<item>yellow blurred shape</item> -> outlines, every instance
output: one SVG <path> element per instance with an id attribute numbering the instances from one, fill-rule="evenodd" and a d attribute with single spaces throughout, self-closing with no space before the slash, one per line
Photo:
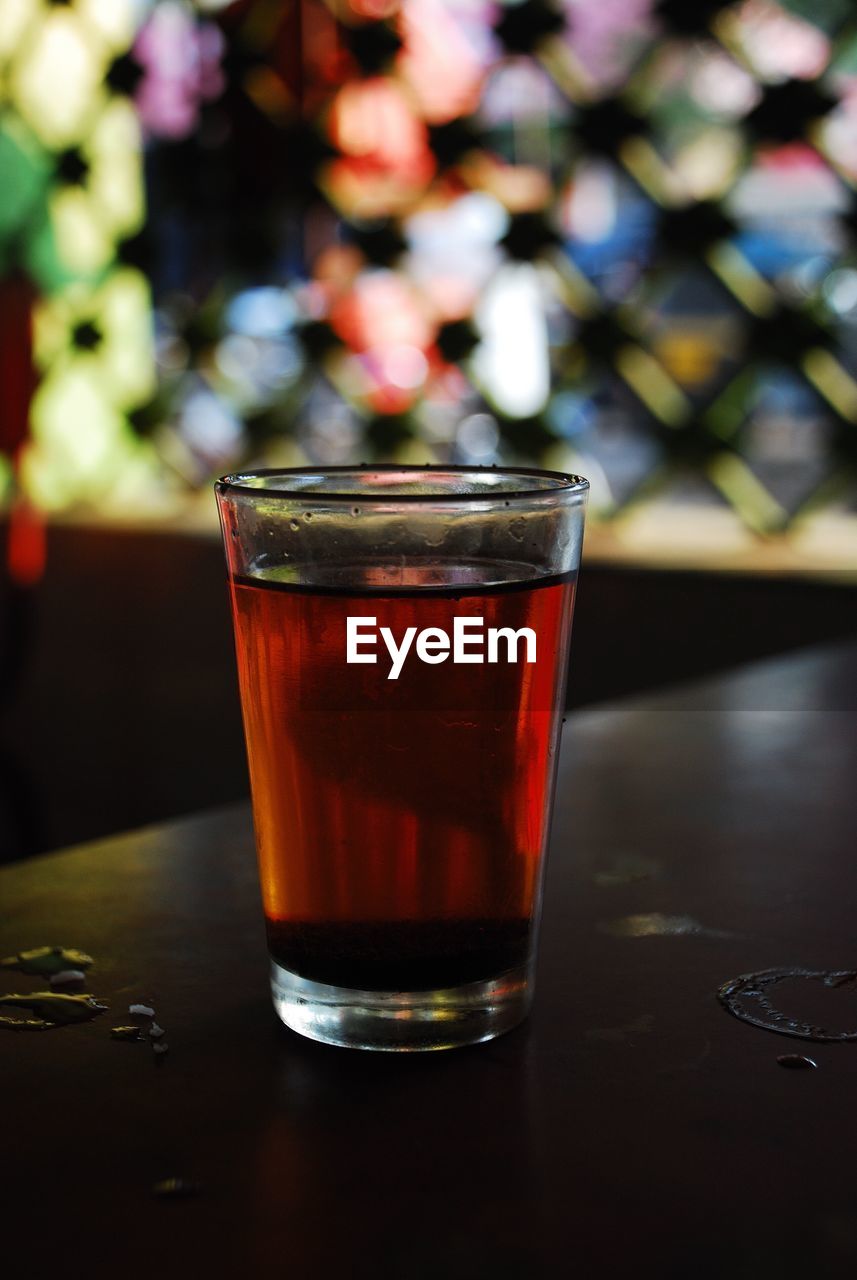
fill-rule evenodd
<path id="1" fill-rule="evenodd" d="M 81 15 L 102 37 L 113 53 L 124 52 L 133 41 L 135 30 L 135 6 L 128 0 L 77 0 L 77 9 Z"/>
<path id="2" fill-rule="evenodd" d="M 664 333 L 654 344 L 656 355 L 668 373 L 683 386 L 690 387 L 702 385 L 709 381 L 719 366 L 721 355 L 715 344 L 701 331 L 689 332 Z"/>
<path id="3" fill-rule="evenodd" d="M 618 155 L 621 162 L 630 174 L 655 202 L 661 205 L 670 205 L 678 202 L 685 196 L 679 178 L 668 166 L 649 139 L 641 134 L 626 138 L 619 146 Z M 641 130 L 645 127 L 641 121 Z"/>
<path id="4" fill-rule="evenodd" d="M 88 194 L 80 187 L 68 187 L 55 190 L 51 197 L 50 206 L 57 247 L 64 265 L 76 274 L 93 275 L 107 265 L 113 257 L 113 239 L 108 234 L 93 208 Z"/>
<path id="5" fill-rule="evenodd" d="M 637 345 L 630 343 L 619 349 L 615 357 L 615 365 L 620 375 L 660 420 L 669 425 L 680 425 L 689 416 L 690 406 L 683 393 L 654 357 Z"/>
<path id="6" fill-rule="evenodd" d="M 113 274 L 101 291 L 103 319 L 109 338 L 105 344 L 109 379 L 116 404 L 132 407 L 147 399 L 155 391 L 155 375 L 151 326 L 151 302 L 148 283 L 140 272 L 129 269 L 121 269 Z"/>
<path id="7" fill-rule="evenodd" d="M 689 195 L 695 200 L 707 200 L 720 198 L 734 183 L 739 172 L 743 153 L 743 144 L 740 134 L 732 129 L 711 127 L 681 147 L 673 159 L 674 168 L 681 179 Z"/>
<path id="8" fill-rule="evenodd" d="M 813 348 L 805 353 L 802 362 L 803 369 L 808 379 L 841 416 L 852 422 L 857 422 L 857 383 L 831 353 L 821 348 Z"/>
<path id="9" fill-rule="evenodd" d="M 709 249 L 705 255 L 706 261 L 712 270 L 743 306 L 753 314 L 763 316 L 771 314 L 778 302 L 775 291 L 737 248 L 731 243 L 721 241 Z"/>
<path id="10" fill-rule="evenodd" d="M 41 8 L 37 0 L 3 0 L 0 4 L 0 59 L 4 59 L 13 55 L 18 47 L 28 25 Z"/>
<path id="11" fill-rule="evenodd" d="M 786 518 L 786 512 L 763 486 L 743 459 L 734 454 L 725 451 L 711 460 L 707 468 L 711 481 L 743 519 L 746 525 L 758 533 L 763 534 L 782 527 Z"/>
<path id="12" fill-rule="evenodd" d="M 37 390 L 32 409 L 32 432 L 34 448 L 27 453 L 24 462 L 24 481 L 30 496 L 47 509 L 57 509 L 72 502 L 95 499 L 121 463 L 127 450 L 126 425 L 122 416 L 104 396 L 97 366 L 78 361 L 63 369 L 56 369 L 48 375 Z"/>
<path id="13" fill-rule="evenodd" d="M 41 141 L 51 147 L 68 146 L 79 139 L 93 116 L 102 93 L 101 82 L 105 61 L 102 42 L 93 36 L 73 10 L 53 8 L 33 27 L 31 34 L 15 61 L 12 76 L 12 86 L 18 111 Z"/>
<path id="14" fill-rule="evenodd" d="M 128 235 L 139 229 L 143 222 L 145 210 L 140 155 L 142 147 L 137 115 L 131 103 L 124 98 L 114 97 L 98 117 L 89 139 L 88 148 L 93 164 L 88 186 L 105 226 L 115 237 Z"/>
<path id="15" fill-rule="evenodd" d="M 155 391 L 155 370 L 151 329 L 151 303 L 148 284 L 141 273 L 130 268 L 120 268 L 96 289 L 76 283 L 49 299 L 43 299 L 36 308 L 34 332 L 36 360 L 51 377 L 53 368 L 66 369 L 72 365 L 84 365 L 94 373 L 104 399 L 114 406 L 130 409 L 147 400 Z M 100 332 L 102 338 L 92 350 L 77 351 L 73 344 L 74 328 L 84 322 L 92 322 Z"/>

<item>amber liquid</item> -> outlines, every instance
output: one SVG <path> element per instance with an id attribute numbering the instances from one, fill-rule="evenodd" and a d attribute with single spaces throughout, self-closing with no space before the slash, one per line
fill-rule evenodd
<path id="1" fill-rule="evenodd" d="M 237 652 L 264 905 L 271 954 L 283 967 L 307 979 L 363 990 L 404 991 L 443 988 L 499 976 L 527 961 L 548 826 L 574 588 L 567 576 L 497 585 L 388 587 L 383 571 L 353 571 L 362 587 L 301 587 L 255 578 L 232 581 Z M 485 627 L 533 628 L 537 638 L 537 661 L 507 661 L 505 647 L 495 664 L 423 663 L 412 649 L 397 680 L 388 679 L 390 663 L 379 629 L 387 625 L 399 641 L 407 627 L 438 627 L 452 636 L 454 617 L 483 618 Z M 379 638 L 375 665 L 346 663 L 346 617 L 375 616 Z"/>

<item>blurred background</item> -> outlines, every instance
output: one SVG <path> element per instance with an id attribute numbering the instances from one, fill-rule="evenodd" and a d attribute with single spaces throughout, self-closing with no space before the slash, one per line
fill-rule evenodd
<path id="1" fill-rule="evenodd" d="M 115 0 L 0 0 L 0 492 L 5 513 L 0 758 L 0 861 L 243 796 L 246 780 L 211 479 L 239 467 L 378 460 L 531 463 L 586 474 L 593 490 L 568 698 L 573 706 L 618 697 L 857 629 L 857 23 L 849 0 L 695 0 Z"/>

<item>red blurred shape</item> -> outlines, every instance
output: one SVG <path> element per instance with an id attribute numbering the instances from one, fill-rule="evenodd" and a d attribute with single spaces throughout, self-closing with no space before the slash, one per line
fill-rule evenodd
<path id="1" fill-rule="evenodd" d="M 10 510 L 7 547 L 7 564 L 10 580 L 19 586 L 26 587 L 34 586 L 43 577 L 46 560 L 46 532 L 44 519 L 39 511 L 24 497 L 18 497 Z"/>
<path id="2" fill-rule="evenodd" d="M 36 294 L 32 283 L 24 274 L 16 273 L 0 281 L 0 383 L 3 393 L 0 397 L 0 449 L 15 465 L 28 434 L 31 401 L 37 382 L 32 345 L 32 309 Z M 25 497 L 18 496 L 9 513 L 7 548 L 7 566 L 12 581 L 21 586 L 31 586 L 40 580 L 44 572 L 46 545 L 44 522 L 40 514 Z"/>
<path id="3" fill-rule="evenodd" d="M 758 147 L 757 162 L 760 167 L 774 170 L 794 172 L 802 170 L 827 170 L 827 164 L 821 155 L 807 142 L 800 140 L 783 145 Z"/>
<path id="4" fill-rule="evenodd" d="M 431 179 L 435 168 L 435 160 L 429 147 L 425 124 L 414 112 L 402 87 L 386 76 L 345 84 L 332 102 L 329 120 L 330 138 L 343 155 L 329 167 L 328 178 L 334 200 L 342 208 L 362 216 L 374 216 L 399 209 L 415 198 Z"/>
<path id="5" fill-rule="evenodd" d="M 396 14 L 401 7 L 402 0 L 343 0 L 339 7 L 352 16 L 370 20 L 378 20 L 390 18 Z"/>
<path id="6" fill-rule="evenodd" d="M 37 382 L 32 350 L 32 307 L 36 295 L 32 283 L 23 274 L 14 274 L 0 281 L 0 385 L 2 392 L 0 399 L 0 450 L 12 458 L 27 437 L 31 399 Z"/>
<path id="7" fill-rule="evenodd" d="M 406 280 L 392 272 L 380 271 L 364 275 L 357 280 L 352 290 L 340 298 L 331 309 L 330 323 L 341 339 L 356 352 L 404 347 L 425 351 L 434 338 L 434 331 L 425 314 L 418 296 Z"/>
<path id="8" fill-rule="evenodd" d="M 405 45 L 397 60 L 397 68 L 414 93 L 422 115 L 432 124 L 444 123 L 475 111 L 478 106 L 483 73 L 478 58 L 448 10 L 440 0 L 408 0 L 401 13 L 400 29 Z"/>

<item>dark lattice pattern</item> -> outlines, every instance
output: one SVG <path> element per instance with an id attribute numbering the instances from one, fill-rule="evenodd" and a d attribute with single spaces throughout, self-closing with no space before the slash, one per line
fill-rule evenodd
<path id="1" fill-rule="evenodd" d="M 584 7 L 543 0 L 501 5 L 470 91 L 460 61 L 458 10 L 449 5 L 449 94 L 461 93 L 462 109 L 449 111 L 413 69 L 425 34 L 418 5 L 388 4 L 385 17 L 366 20 L 358 3 L 306 0 L 294 7 L 244 0 L 223 13 L 228 87 L 204 112 L 197 135 L 152 153 L 152 203 L 169 206 L 186 242 L 199 302 L 215 325 L 200 337 L 195 309 L 164 313 L 198 376 L 231 330 L 230 298 L 263 284 L 303 278 L 296 323 L 278 338 L 292 372 L 243 411 L 246 427 L 234 460 L 307 455 L 332 462 L 375 454 L 397 457 L 525 458 L 597 472 L 599 506 L 608 513 L 676 484 L 720 496 L 760 533 L 779 530 L 824 501 L 848 499 L 857 473 L 857 383 L 855 379 L 857 152 L 853 145 L 857 47 L 850 7 L 843 4 L 716 3 L 628 5 L 635 22 L 614 37 L 609 66 L 593 72 L 579 28 Z M 419 218 L 476 195 L 499 216 L 490 265 L 463 305 L 437 304 L 430 264 L 420 271 Z M 486 332 L 504 311 L 494 296 L 498 279 L 517 282 L 504 318 L 515 327 L 515 299 L 538 295 L 539 319 L 521 339 L 520 351 L 541 333 L 549 351 L 550 395 L 535 404 L 502 387 L 502 362 L 515 359 L 515 335 L 491 363 Z M 71 152 L 61 161 L 66 182 L 78 181 L 81 167 Z M 375 343 L 396 315 L 404 336 Z M 155 225 L 153 271 L 164 269 Z M 127 66 L 111 82 L 134 87 Z"/>

